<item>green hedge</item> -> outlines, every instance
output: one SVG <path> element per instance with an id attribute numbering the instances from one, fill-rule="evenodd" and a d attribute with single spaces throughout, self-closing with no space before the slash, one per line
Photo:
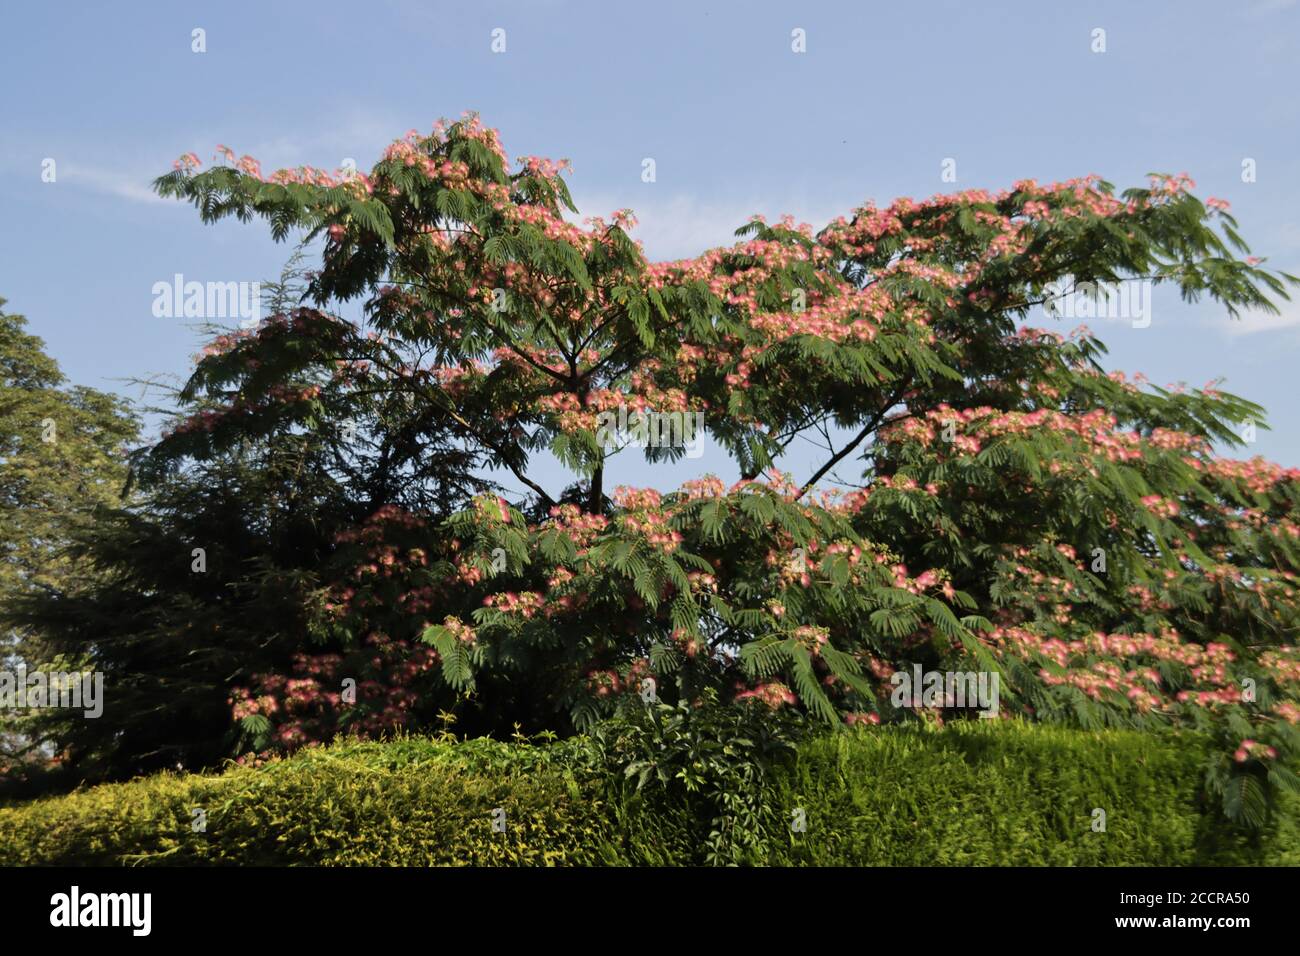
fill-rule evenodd
<path id="1" fill-rule="evenodd" d="M 0 808 L 0 864 L 278 864 L 505 865 L 692 864 L 700 862 L 699 835 L 710 827 L 711 807 L 651 788 L 635 796 L 621 779 L 601 774 L 581 741 L 545 746 L 478 741 L 447 743 L 413 737 L 385 743 L 342 741 L 257 768 L 236 767 L 215 775 L 165 774 Z M 1294 803 L 1288 804 L 1275 826 L 1253 840 L 1233 832 L 1199 796 L 1205 749 L 1198 739 L 1112 732 L 1093 734 L 999 721 L 996 725 L 965 724 L 938 731 L 915 728 L 865 729 L 820 737 L 801 745 L 795 760 L 775 773 L 768 799 L 782 825 L 768 834 L 769 863 L 785 865 L 1068 865 L 1299 864 L 1300 842 Z M 1106 810 L 1106 833 L 1092 831 L 1094 807 Z M 191 828 L 196 807 L 206 812 L 206 832 Z M 807 830 L 794 833 L 787 824 L 803 809 Z M 493 810 L 504 810 L 505 833 L 493 829 Z"/>
<path id="2" fill-rule="evenodd" d="M 938 732 L 912 728 L 833 735 L 803 744 L 794 767 L 778 776 L 779 803 L 787 814 L 804 807 L 808 830 L 780 841 L 771 863 L 826 865 L 1300 865 L 1300 839 L 1296 801 L 1287 801 L 1274 825 L 1252 839 L 1228 826 L 1219 808 L 1201 795 L 1207 744 L 1193 735 L 1162 736 L 1116 731 L 1093 733 L 1008 721 L 959 723 Z M 1093 830 L 1095 809 L 1105 811 L 1105 832 Z"/>
<path id="3" fill-rule="evenodd" d="M 543 749 L 481 742 L 461 746 L 411 739 L 388 743 L 341 742 L 256 768 L 234 768 L 219 775 L 164 774 L 0 809 L 0 864 L 25 864 L 454 865 L 532 865 L 618 862 L 600 855 L 607 843 L 608 815 L 590 785 L 580 787 L 574 775 L 551 765 Z M 513 773 L 469 770 L 473 758 L 489 748 L 512 753 Z M 195 808 L 206 812 L 206 831 L 194 831 Z M 504 810 L 505 833 L 494 830 L 493 810 Z"/>

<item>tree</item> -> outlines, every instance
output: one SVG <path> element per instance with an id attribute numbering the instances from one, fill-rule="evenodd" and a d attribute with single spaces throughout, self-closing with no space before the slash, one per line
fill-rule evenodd
<path id="1" fill-rule="evenodd" d="M 99 510 L 94 521 L 68 529 L 63 551 L 91 573 L 11 602 L 4 617 L 38 636 L 46 653 L 71 658 L 105 675 L 105 713 L 92 721 L 62 710 L 35 714 L 29 722 L 60 752 L 68 781 L 130 776 L 163 768 L 211 766 L 245 746 L 264 747 L 270 726 L 253 719 L 246 728 L 232 719 L 232 688 L 252 684 L 259 674 L 285 674 L 276 690 L 293 692 L 293 669 L 334 659 L 334 655 L 304 655 L 330 636 L 311 627 L 321 610 L 321 574 L 328 569 L 339 536 L 393 499 L 412 509 L 436 509 L 443 484 L 426 491 L 399 474 L 407 461 L 391 453 L 360 457 L 344 473 L 332 468 L 332 443 L 324 432 L 283 432 L 257 442 L 237 441 L 199 460 L 138 467 L 130 502 Z M 337 658 L 357 675 L 377 674 L 367 691 L 390 683 L 376 659 L 392 655 L 373 641 Z M 268 304 L 278 311 L 297 299 L 299 276 L 295 257 L 278 282 L 268 283 Z M 204 400 L 173 396 L 172 417 L 201 419 L 214 412 Z M 278 743 L 295 744 L 305 738 L 295 727 L 285 727 Z M 382 729 L 377 716 L 364 728 Z"/>
<path id="2" fill-rule="evenodd" d="M 4 299 L 0 299 L 0 612 L 31 595 L 50 595 L 85 579 L 89 569 L 66 552 L 71 538 L 89 523 L 96 509 L 117 504 L 126 478 L 126 450 L 138 436 L 138 424 L 124 401 L 115 395 L 80 386 L 69 387 L 56 362 L 45 354 L 43 340 L 26 332 L 26 318 L 3 312 Z M 45 742 L 27 712 L 1 714 L 0 772 L 27 768 Z M 2 624 L 6 671 L 21 663 L 33 669 L 51 661 L 50 651 L 31 630 Z M 52 663 L 79 664 L 76 658 Z"/>
<path id="3" fill-rule="evenodd" d="M 235 714 L 262 745 L 318 739 L 349 720 L 370 727 L 417 723 L 421 706 L 456 708 L 486 725 L 586 726 L 624 701 L 697 698 L 707 690 L 801 709 L 830 722 L 966 715 L 942 694 L 895 705 L 893 674 L 912 668 L 999 676 L 1002 711 L 1086 726 L 1204 727 L 1227 744 L 1213 777 L 1234 817 L 1258 821 L 1267 785 L 1290 786 L 1297 716 L 1296 470 L 1218 457 L 1263 410 L 1212 387 L 1182 392 L 1145 386 L 1102 369 L 1103 345 L 1087 331 L 1067 337 L 1027 326 L 1029 314 L 1086 284 L 1146 281 L 1239 309 L 1271 310 L 1293 277 L 1268 272 L 1243 244 L 1223 201 L 1196 199 L 1186 176 L 1161 176 L 1120 194 L 1097 177 L 863 206 L 821 229 L 754 218 L 732 246 L 673 263 L 650 263 L 629 236 L 630 212 L 576 224 L 560 165 L 529 156 L 510 166 L 497 134 L 470 116 L 394 142 L 368 175 L 285 169 L 264 178 L 255 160 L 222 149 L 223 163 L 205 172 L 191 153 L 155 183 L 159 194 L 191 201 L 205 220 L 267 218 L 277 240 L 299 231 L 324 249 L 300 306 L 213 344 L 181 396 L 199 407 L 135 464 L 146 484 L 235 448 L 301 440 L 364 516 L 342 532 L 320 571 L 321 610 L 304 632 L 330 645 L 235 688 Z M 652 462 L 678 457 L 693 413 L 736 464 L 740 482 L 696 481 L 675 492 L 605 488 L 605 461 L 634 445 Z M 773 468 L 798 435 L 826 438 L 826 460 L 794 481 Z M 567 489 L 546 489 L 530 473 L 530 456 L 547 448 L 575 474 Z M 378 645 L 354 704 L 336 695 L 345 657 Z M 493 487 L 492 469 L 508 472 L 526 492 Z M 345 321 L 335 309 L 360 299 L 365 318 Z"/>

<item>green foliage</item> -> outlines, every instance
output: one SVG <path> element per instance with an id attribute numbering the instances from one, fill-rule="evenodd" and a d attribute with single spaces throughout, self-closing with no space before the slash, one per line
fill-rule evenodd
<path id="1" fill-rule="evenodd" d="M 26 332 L 26 318 L 3 312 L 4 299 L 0 297 L 0 652 L 8 669 L 21 660 L 29 669 L 78 670 L 86 663 L 85 649 L 54 646 L 29 622 L 6 617 L 16 603 L 88 585 L 97 579 L 96 569 L 71 547 L 76 537 L 93 524 L 97 509 L 119 506 L 126 477 L 126 447 L 137 438 L 139 423 L 121 398 L 94 389 L 68 385 L 56 362 L 44 353 L 43 340 Z M 43 722 L 29 715 L 0 712 L 0 777 L 22 778 L 41 769 L 31 761 L 50 741 Z"/>
<path id="2" fill-rule="evenodd" d="M 0 865 L 46 865 L 688 865 L 735 863 L 782 865 L 1300 865 L 1300 809 L 1294 799 L 1263 829 L 1249 834 L 1230 825 L 1200 797 L 1199 772 L 1208 743 L 1195 736 L 1069 731 L 1008 721 L 931 730 L 914 727 L 821 733 L 792 747 L 798 728 L 771 731 L 771 724 L 726 708 L 706 708 L 697 715 L 666 707 L 628 715 L 593 736 L 549 744 L 407 737 L 381 743 L 342 740 L 257 766 L 233 767 L 213 775 L 162 774 L 0 808 Z M 1094 832 L 1092 810 L 1106 809 L 1106 832 Z M 806 830 L 792 831 L 795 810 L 805 811 Z M 492 829 L 496 809 L 504 810 L 505 832 Z M 206 830 L 195 831 L 196 808 L 206 811 Z"/>
<path id="3" fill-rule="evenodd" d="M 92 389 L 68 386 L 56 362 L 44 353 L 44 341 L 26 332 L 26 318 L 3 312 L 4 299 L 0 298 L 0 605 L 21 593 L 57 588 L 85 568 L 76 566 L 64 551 L 73 530 L 86 524 L 96 507 L 117 505 L 126 476 L 126 450 L 138 433 L 138 424 L 121 398 Z"/>
<path id="4" fill-rule="evenodd" d="M 412 739 L 388 743 L 340 742 L 325 748 L 307 748 L 292 759 L 230 769 L 220 775 L 188 776 L 166 773 L 128 783 L 103 785 L 68 796 L 0 810 L 0 858 L 5 864 L 152 865 L 509 865 L 592 864 L 604 862 L 608 824 L 600 801 L 569 772 L 537 757 L 538 749 L 481 741 L 459 747 Z M 195 809 L 206 811 L 206 830 L 194 831 Z M 504 833 L 493 830 L 494 810 L 504 811 Z"/>
<path id="5" fill-rule="evenodd" d="M 751 700 L 729 707 L 718 706 L 716 693 L 708 689 L 701 704 L 627 703 L 617 719 L 597 726 L 591 735 L 611 769 L 610 784 L 622 804 L 632 797 L 643 797 L 653 805 L 669 808 L 693 806 L 701 828 L 699 845 L 705 847 L 704 862 L 713 865 L 762 862 L 771 851 L 767 836 L 777 827 L 774 808 L 764 800 L 773 770 L 794 756 L 797 739 L 807 734 L 807 723 L 794 715 L 767 712 L 764 705 Z M 626 785 L 617 786 L 620 770 Z"/>
<path id="6" fill-rule="evenodd" d="M 1263 829 L 1253 832 L 1227 823 L 1201 790 L 1200 780 L 1210 741 L 1193 734 L 1150 735 L 1126 731 L 1082 732 L 1009 721 L 959 723 L 939 731 L 911 725 L 886 732 L 863 730 L 821 737 L 800 747 L 797 765 L 779 777 L 773 801 L 789 821 L 793 808 L 807 809 L 807 831 L 787 834 L 767 862 L 778 865 L 1083 865 L 1280 865 L 1300 861 L 1300 802 L 1290 798 Z M 1095 809 L 1105 811 L 1105 832 L 1093 831 Z"/>
<path id="7" fill-rule="evenodd" d="M 100 720 L 85 720 L 66 711 L 47 710 L 33 717 L 63 755 L 62 768 L 82 780 L 131 775 L 178 765 L 193 768 L 216 765 L 234 748 L 229 683 L 231 676 L 281 668 L 287 672 L 316 600 L 316 568 L 329 546 L 330 529 L 343 521 L 328 482 L 298 478 L 292 449 L 280 446 L 255 460 L 233 452 L 140 495 L 144 508 L 104 510 L 93 525 L 72 530 L 68 550 L 95 573 L 87 578 L 13 602 L 4 612 L 12 621 L 39 631 L 42 646 L 104 673 L 110 702 Z M 202 570 L 196 570 L 195 548 L 202 549 Z"/>

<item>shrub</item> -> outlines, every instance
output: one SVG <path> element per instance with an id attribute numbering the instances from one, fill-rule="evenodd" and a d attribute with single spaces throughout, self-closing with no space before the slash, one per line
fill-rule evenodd
<path id="1" fill-rule="evenodd" d="M 476 740 L 454 743 L 411 737 L 382 743 L 342 740 L 257 766 L 232 766 L 220 775 L 163 774 L 0 808 L 0 865 L 690 865 L 737 862 L 783 865 L 1248 865 L 1300 863 L 1300 816 L 1287 799 L 1269 826 L 1250 834 L 1227 823 L 1202 793 L 1208 740 L 1188 734 L 1159 736 L 1119 731 L 1090 733 L 1005 721 L 932 729 L 890 727 L 821 734 L 801 742 L 784 760 L 786 732 L 765 741 L 732 737 L 725 707 L 693 720 L 668 707 L 635 724 L 603 727 L 598 735 L 547 745 Z M 1106 810 L 1106 832 L 1092 831 L 1094 807 Z M 206 832 L 192 830 L 196 807 L 207 811 Z M 792 813 L 802 808 L 807 830 L 791 832 Z M 504 810 L 505 832 L 492 829 L 495 809 Z"/>
<path id="2" fill-rule="evenodd" d="M 663 837 L 666 830 L 685 842 L 689 853 L 703 847 L 703 862 L 710 864 L 761 863 L 770 852 L 770 835 L 779 830 L 779 819 L 768 797 L 773 772 L 794 757 L 797 741 L 807 736 L 810 724 L 795 714 L 772 710 L 755 700 L 737 701 L 731 706 L 718 706 L 716 693 L 706 689 L 698 705 L 633 704 L 620 710 L 619 718 L 596 727 L 591 738 L 608 771 L 606 783 L 610 806 L 628 807 L 623 824 L 638 827 L 653 819 L 652 832 Z M 640 839 L 628 845 L 641 846 Z"/>
<path id="3" fill-rule="evenodd" d="M 938 731 L 914 726 L 822 736 L 801 746 L 794 766 L 775 774 L 775 800 L 788 823 L 795 808 L 806 809 L 807 833 L 788 833 L 768 861 L 774 864 L 856 865 L 1252 865 L 1292 863 L 1300 860 L 1294 799 L 1283 800 L 1273 824 L 1254 834 L 1226 822 L 1202 786 L 1210 740 L 1189 734 L 1152 735 L 1126 731 L 1083 732 L 1001 720 L 995 725 L 962 721 Z M 1095 808 L 1105 811 L 1105 832 L 1093 831 Z"/>
<path id="4" fill-rule="evenodd" d="M 592 788 L 581 788 L 573 774 L 549 763 L 544 749 L 476 741 L 459 748 L 426 740 L 410 739 L 386 743 L 343 742 L 304 750 L 290 760 L 273 760 L 260 767 L 234 767 L 219 775 L 163 774 L 0 810 L 0 861 L 7 864 L 466 865 L 536 865 L 617 862 L 599 857 L 607 845 L 608 817 Z M 206 832 L 193 832 L 194 809 L 207 811 Z M 474 771 L 467 764 L 493 756 L 492 772 Z M 493 810 L 504 811 L 505 832 L 493 830 Z"/>

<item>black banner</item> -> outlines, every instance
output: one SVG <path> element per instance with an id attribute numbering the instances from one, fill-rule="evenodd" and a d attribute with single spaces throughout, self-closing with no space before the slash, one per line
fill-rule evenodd
<path id="1" fill-rule="evenodd" d="M 336 946 L 416 931 L 430 941 L 486 930 L 500 943 L 513 937 L 536 945 L 559 924 L 591 941 L 625 939 L 632 930 L 658 936 L 656 929 L 696 927 L 735 938 L 750 937 L 754 928 L 787 922 L 795 935 L 804 920 L 833 928 L 837 911 L 872 924 L 873 932 L 942 946 L 991 942 L 1009 932 L 1049 932 L 1059 939 L 1138 937 L 1182 942 L 1192 935 L 1229 943 L 1258 931 L 1284 932 L 1291 874 L 1268 869 L 745 869 L 534 870 L 318 868 L 320 869 L 0 869 L 8 940 L 12 943 L 33 936 L 114 938 L 130 945 L 148 940 L 176 943 L 287 938 Z"/>

